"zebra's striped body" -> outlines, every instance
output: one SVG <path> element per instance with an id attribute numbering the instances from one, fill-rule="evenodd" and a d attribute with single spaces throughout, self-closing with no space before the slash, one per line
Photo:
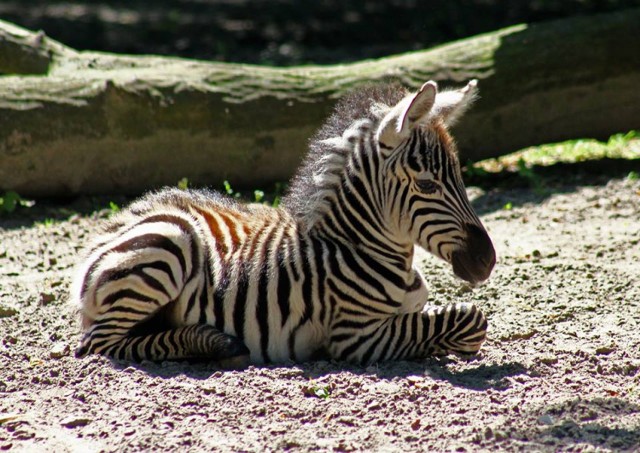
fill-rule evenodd
<path id="1" fill-rule="evenodd" d="M 321 351 L 335 358 L 365 363 L 454 352 L 476 353 L 485 338 L 486 320 L 474 306 L 462 304 L 423 310 L 427 292 L 420 272 L 412 266 L 414 243 L 452 263 L 455 273 L 473 283 L 487 278 L 496 259 L 491 242 L 466 198 L 454 147 L 445 127 L 446 118 L 456 116 L 472 95 L 473 85 L 437 100 L 435 84 L 429 83 L 417 94 L 382 105 L 398 93 L 390 90 L 364 102 L 366 115 L 347 118 L 334 116 L 312 143 L 312 150 L 281 208 L 239 204 L 211 192 L 166 189 L 141 199 L 114 219 L 106 235 L 95 245 L 78 277 L 73 295 L 80 305 L 86 331 L 76 354 L 97 353 L 128 360 L 198 358 L 228 362 L 248 355 L 252 363 L 308 360 Z"/>

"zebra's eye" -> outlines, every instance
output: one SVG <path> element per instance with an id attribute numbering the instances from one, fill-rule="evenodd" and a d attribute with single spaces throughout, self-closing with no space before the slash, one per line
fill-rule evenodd
<path id="1" fill-rule="evenodd" d="M 437 183 L 432 180 L 416 180 L 416 184 L 422 193 L 429 194 L 435 193 L 439 191 L 440 189 L 439 185 Z"/>

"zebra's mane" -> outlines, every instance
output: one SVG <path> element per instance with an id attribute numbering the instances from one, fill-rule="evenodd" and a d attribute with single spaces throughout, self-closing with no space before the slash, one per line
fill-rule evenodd
<path id="1" fill-rule="evenodd" d="M 396 105 L 408 93 L 398 82 L 366 86 L 356 90 L 342 98 L 337 104 L 332 114 L 311 139 L 308 152 L 292 181 L 287 194 L 283 200 L 283 205 L 296 217 L 310 220 L 320 209 L 329 194 L 335 191 L 345 177 L 349 154 L 349 150 L 339 146 L 333 146 L 330 139 L 340 138 L 347 129 L 357 121 L 366 119 L 372 121 L 374 130 L 390 108 Z"/>

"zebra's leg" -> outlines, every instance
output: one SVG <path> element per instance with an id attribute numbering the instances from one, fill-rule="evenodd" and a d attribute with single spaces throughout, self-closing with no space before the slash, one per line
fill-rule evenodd
<path id="1" fill-rule="evenodd" d="M 206 277 L 203 268 L 204 254 L 197 233 L 187 218 L 177 215 L 163 215 L 143 219 L 139 224 L 98 247 L 87 261 L 84 273 L 72 293 L 80 305 L 84 326 L 87 330 L 76 352 L 77 357 L 92 353 L 129 360 L 207 359 L 232 363 L 235 356 L 241 363 L 249 351 L 241 340 L 223 333 L 211 326 L 201 325 L 186 325 L 181 315 L 181 304 L 201 298 L 207 292 Z"/>
<path id="2" fill-rule="evenodd" d="M 216 362 L 223 368 L 232 369 L 245 368 L 249 362 L 249 350 L 241 340 L 236 337 L 224 333 L 212 326 L 203 324 L 191 325 L 144 334 L 139 334 L 134 329 L 124 334 L 114 332 L 112 328 L 101 329 L 109 323 L 96 323 L 86 333 L 79 347 L 76 351 L 76 357 L 81 357 L 90 353 L 96 353 L 119 359 L 139 362 L 143 360 L 152 360 L 157 361 L 168 360 L 191 359 L 212 361 Z M 102 331 L 111 333 L 105 335 Z"/>
<path id="3" fill-rule="evenodd" d="M 429 308 L 421 313 L 400 314 L 390 318 L 361 323 L 353 330 L 356 325 L 353 320 L 343 323 L 351 328 L 351 335 L 337 326 L 332 333 L 329 347 L 331 354 L 334 358 L 367 364 L 387 360 L 396 360 L 422 358 L 432 355 L 440 356 L 455 353 L 468 355 L 477 353 L 486 338 L 487 320 L 481 311 L 473 304 L 462 303 Z M 335 326 L 341 325 L 339 320 Z"/>
<path id="4" fill-rule="evenodd" d="M 176 295 L 169 291 L 152 293 L 150 289 L 141 284 L 138 271 L 114 280 L 109 284 L 118 290 L 114 290 L 106 283 L 98 298 L 99 313 L 91 322 L 76 351 L 77 358 L 93 353 L 119 359 L 135 361 L 149 360 L 154 361 L 188 359 L 208 360 L 220 362 L 221 366 L 228 368 L 243 367 L 248 361 L 249 351 L 243 342 L 236 337 L 224 333 L 212 326 L 203 324 L 176 326 L 173 313 L 177 302 L 170 299 Z M 199 291 L 206 290 L 201 286 Z"/>

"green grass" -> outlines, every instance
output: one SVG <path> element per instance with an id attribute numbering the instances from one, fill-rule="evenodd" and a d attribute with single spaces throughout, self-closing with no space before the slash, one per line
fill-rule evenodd
<path id="1" fill-rule="evenodd" d="M 229 196 L 244 202 L 259 203 L 274 207 L 278 207 L 280 203 L 282 195 L 283 195 L 286 189 L 287 185 L 282 183 L 275 183 L 273 191 L 265 191 L 258 189 L 247 192 L 242 192 L 234 190 L 229 181 L 225 180 L 223 183 L 223 193 L 225 193 Z"/>
<path id="2" fill-rule="evenodd" d="M 466 182 L 470 185 L 492 186 L 499 185 L 532 187 L 536 192 L 543 192 L 550 182 L 566 182 L 567 178 L 577 178 L 584 174 L 619 176 L 621 171 L 630 179 L 637 179 L 640 171 L 640 131 L 631 131 L 624 134 L 612 135 L 606 143 L 592 139 L 579 139 L 527 148 L 510 154 L 473 163 L 469 162 L 463 169 Z"/>
<path id="3" fill-rule="evenodd" d="M 29 207 L 34 206 L 35 202 L 31 200 L 27 200 L 21 197 L 19 194 L 14 191 L 6 191 L 0 195 L 0 214 L 9 214 L 13 212 L 20 207 Z"/>
<path id="4" fill-rule="evenodd" d="M 45 218 L 44 220 L 40 221 L 36 221 L 35 224 L 44 228 L 48 228 L 52 226 L 56 223 L 56 220 L 53 218 Z"/>
<path id="5" fill-rule="evenodd" d="M 535 166 L 549 166 L 561 163 L 569 164 L 606 159 L 640 159 L 640 131 L 631 131 L 625 134 L 615 134 L 606 142 L 602 142 L 592 139 L 580 139 L 528 148 L 503 156 L 478 162 L 473 165 L 477 171 L 478 169 L 493 173 L 504 171 L 518 171 L 518 167 L 522 167 L 522 161 L 529 168 Z"/>

